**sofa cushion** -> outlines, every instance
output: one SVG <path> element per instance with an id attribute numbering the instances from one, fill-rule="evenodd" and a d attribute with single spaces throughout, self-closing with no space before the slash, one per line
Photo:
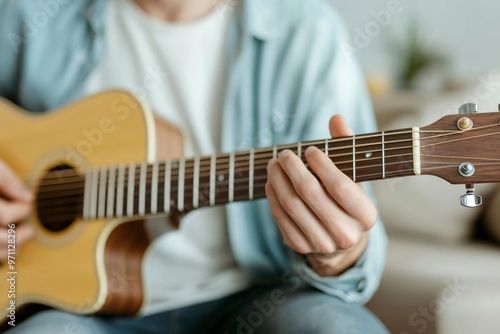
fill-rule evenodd
<path id="1" fill-rule="evenodd" d="M 419 240 L 411 237 L 401 237 L 395 236 L 390 239 L 388 250 L 387 263 L 381 283 L 380 288 L 368 306 L 386 325 L 391 333 L 438 333 L 442 334 L 483 333 L 499 333 L 490 329 L 492 325 L 500 326 L 500 319 L 497 315 L 500 302 L 500 293 L 498 289 L 498 279 L 500 275 L 500 248 L 486 243 L 473 243 L 455 244 Z M 437 311 L 425 325 L 422 319 L 426 319 L 422 312 L 423 309 Z M 468 319 L 471 323 L 461 330 L 457 328 L 458 323 L 465 323 Z M 471 331 L 472 323 L 476 325 L 476 330 Z M 490 307 L 489 312 L 484 312 L 484 307 Z M 457 315 L 466 319 L 456 319 Z"/>
<path id="2" fill-rule="evenodd" d="M 483 222 L 485 230 L 490 238 L 500 243 L 500 188 L 495 191 L 486 209 Z"/>
<path id="3" fill-rule="evenodd" d="M 445 181 L 431 176 L 419 176 L 398 179 L 394 179 L 374 182 L 373 187 L 378 200 L 379 212 L 389 234 L 398 234 L 416 236 L 446 242 L 462 242 L 470 237 L 476 220 L 482 212 L 482 208 L 466 208 L 461 206 L 459 197 L 465 193 L 465 186 L 451 185 Z M 490 186 L 478 185 L 477 194 L 488 194 Z M 498 226 L 498 234 L 500 239 L 500 226 Z M 500 216 L 500 210 L 498 210 L 498 216 Z"/>

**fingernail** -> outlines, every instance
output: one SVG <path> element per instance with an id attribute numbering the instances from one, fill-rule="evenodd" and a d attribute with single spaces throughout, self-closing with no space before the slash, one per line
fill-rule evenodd
<path id="1" fill-rule="evenodd" d="M 278 157 L 285 157 L 291 154 L 292 152 L 289 150 L 282 150 L 284 151 L 279 152 Z"/>
<path id="2" fill-rule="evenodd" d="M 318 150 L 320 150 L 315 146 L 310 146 L 306 149 L 305 154 L 306 158 L 307 157 L 309 156 Z"/>

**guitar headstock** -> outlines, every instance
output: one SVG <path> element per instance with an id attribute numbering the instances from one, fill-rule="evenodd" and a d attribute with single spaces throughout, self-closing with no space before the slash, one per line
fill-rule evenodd
<path id="1" fill-rule="evenodd" d="M 467 192 L 462 198 L 462 204 L 466 206 L 475 206 L 480 205 L 480 197 L 474 195 L 474 183 L 481 183 L 500 182 L 500 112 L 477 113 L 477 106 L 471 103 L 461 106 L 459 115 L 451 115 L 445 116 L 429 126 L 420 128 L 420 152 L 421 174 L 437 176 L 453 184 L 466 184 Z"/>

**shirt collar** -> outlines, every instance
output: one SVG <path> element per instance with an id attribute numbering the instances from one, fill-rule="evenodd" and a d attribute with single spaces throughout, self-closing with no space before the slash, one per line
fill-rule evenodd
<path id="1" fill-rule="evenodd" d="M 288 7 L 280 4 L 281 0 L 225 0 L 234 3 L 236 2 L 241 9 L 243 9 L 243 26 L 246 27 L 248 33 L 258 39 L 263 40 L 270 40 L 278 36 L 284 27 L 285 20 L 282 12 L 280 12 L 280 8 L 285 8 Z"/>
<path id="2" fill-rule="evenodd" d="M 94 32 L 98 33 L 103 31 L 105 25 L 106 15 L 106 5 L 108 4 L 108 0 L 90 0 L 89 4 L 85 13 L 86 18 Z"/>
<path id="3" fill-rule="evenodd" d="M 238 11 L 243 21 L 241 24 L 247 33 L 260 40 L 270 40 L 276 37 L 284 29 L 285 23 L 284 16 L 280 9 L 288 7 L 281 3 L 282 0 L 222 0 L 223 5 L 231 7 L 228 9 Z M 98 31 L 102 29 L 105 24 L 105 6 L 109 0 L 90 0 L 86 15 L 88 20 L 94 31 Z"/>

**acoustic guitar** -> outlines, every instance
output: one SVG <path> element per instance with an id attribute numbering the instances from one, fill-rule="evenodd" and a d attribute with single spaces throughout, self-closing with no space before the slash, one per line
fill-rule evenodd
<path id="1" fill-rule="evenodd" d="M 414 175 L 434 175 L 454 184 L 467 184 L 467 192 L 462 198 L 462 205 L 477 206 L 482 201 L 474 192 L 474 183 L 500 182 L 500 113 L 475 113 L 474 105 L 464 105 L 459 115 L 449 115 L 428 126 L 315 141 L 200 157 L 184 158 L 178 148 L 182 139 L 174 127 L 156 122 L 150 110 L 125 91 L 108 91 L 81 101 L 59 110 L 41 115 L 28 113 L 5 100 L 0 100 L 0 158 L 13 168 L 36 194 L 34 211 L 24 224 L 31 224 L 36 232 L 33 238 L 14 254 L 15 227 L 9 235 L 9 260 L 0 266 L 3 278 L 0 284 L 0 311 L 3 321 L 15 321 L 16 311 L 29 304 L 41 304 L 79 314 L 99 313 L 118 315 L 133 315 L 139 312 L 143 303 L 141 262 L 149 242 L 141 218 L 157 215 L 176 216 L 201 207 L 265 198 L 266 163 L 284 149 L 290 149 L 305 161 L 303 153 L 308 146 L 316 146 L 326 153 L 339 168 L 353 180 L 359 182 Z M 157 140 L 171 144 L 166 151 L 157 150 Z"/>

